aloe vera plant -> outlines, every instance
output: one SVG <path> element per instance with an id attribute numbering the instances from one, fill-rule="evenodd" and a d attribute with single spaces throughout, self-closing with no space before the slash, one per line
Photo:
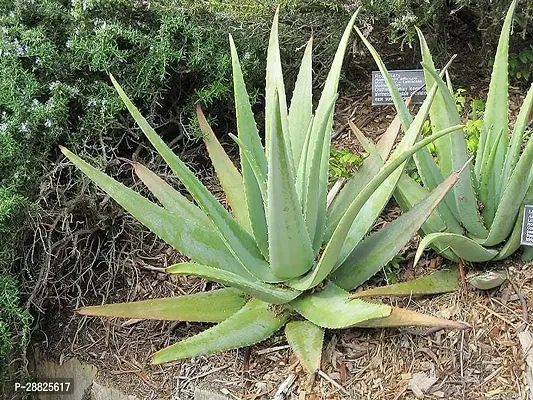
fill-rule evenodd
<path id="1" fill-rule="evenodd" d="M 285 325 L 288 341 L 306 368 L 312 371 L 319 368 L 324 329 L 418 325 L 464 328 L 464 324 L 360 299 L 348 299 L 348 291 L 364 282 L 392 259 L 418 229 L 457 180 L 460 172 L 454 172 L 408 212 L 376 233 L 368 235 L 376 219 L 391 196 L 408 158 L 433 140 L 460 128 L 454 125 L 420 141 L 416 141 L 437 90 L 433 88 L 395 151 L 390 153 L 400 126 L 396 121 L 374 152 L 369 143 L 370 154 L 357 175 L 347 183 L 328 208 L 328 162 L 334 107 L 342 62 L 356 16 L 352 18 L 343 35 L 317 107 L 313 113 L 312 90 L 312 41 L 306 46 L 289 109 L 285 93 L 278 42 L 278 16 L 276 12 L 271 33 L 267 59 L 265 143 L 263 147 L 251 108 L 235 45 L 230 36 L 238 135 L 233 137 L 240 149 L 240 171 L 229 159 L 208 124 L 200 108 L 196 111 L 208 151 L 231 210 L 225 209 L 147 123 L 112 76 L 112 82 L 136 122 L 194 199 L 195 205 L 143 165 L 135 163 L 134 170 L 161 205 L 155 204 L 91 166 L 66 149 L 61 150 L 76 166 L 138 220 L 175 249 L 189 257 L 191 261 L 170 266 L 167 273 L 198 276 L 222 284 L 225 288 L 192 295 L 128 303 L 85 307 L 77 311 L 84 315 L 208 322 L 219 323 L 201 333 L 156 352 L 152 362 L 161 363 L 251 345 L 267 338 Z"/>
<path id="2" fill-rule="evenodd" d="M 425 248 L 430 246 L 451 260 L 463 259 L 474 262 L 505 259 L 519 249 L 523 208 L 524 204 L 533 202 L 533 139 L 527 137 L 526 130 L 533 103 L 533 85 L 528 91 L 511 133 L 509 127 L 508 104 L 508 46 L 513 14 L 517 4 L 515 0 L 510 5 L 501 33 L 494 63 L 480 138 L 479 147 L 475 156 L 475 162 L 461 178 L 421 229 L 423 237 L 416 256 L 417 261 Z M 404 210 L 412 209 L 418 200 L 434 188 L 451 172 L 471 156 L 468 152 L 463 130 L 459 129 L 448 135 L 434 141 L 437 154 L 437 163 L 425 148 L 413 156 L 423 184 L 423 187 L 406 175 L 401 178 L 394 196 Z M 430 52 L 422 33 L 418 31 L 427 88 L 436 84 L 439 89 L 429 111 L 432 129 L 439 130 L 458 124 L 460 117 L 454 103 L 451 82 L 445 83 L 436 72 Z M 533 252 L 530 248 L 524 254 L 525 259 L 533 259 Z M 403 119 L 402 123 L 406 129 L 411 125 L 409 119 Z M 398 100 L 396 107 L 404 106 Z"/>

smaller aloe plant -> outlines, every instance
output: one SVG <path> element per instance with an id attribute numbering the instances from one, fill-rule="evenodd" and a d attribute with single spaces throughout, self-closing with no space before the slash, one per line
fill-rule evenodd
<path id="1" fill-rule="evenodd" d="M 451 260 L 462 259 L 473 262 L 505 259 L 519 249 L 524 204 L 533 204 L 533 139 L 527 135 L 527 126 L 533 106 L 533 84 L 527 93 L 511 134 L 508 119 L 508 47 L 513 14 L 517 4 L 515 0 L 510 5 L 501 33 L 493 69 L 475 161 L 421 228 L 422 238 L 416 257 L 417 261 L 425 248 L 430 246 Z M 396 200 L 405 211 L 413 208 L 418 201 L 441 182 L 452 171 L 462 165 L 470 156 L 463 128 L 434 141 L 437 155 L 437 162 L 425 148 L 413 155 L 423 187 L 406 175 L 402 176 L 395 193 Z M 437 85 L 439 89 L 429 113 L 433 130 L 441 130 L 460 123 L 460 118 L 455 104 L 450 80 L 446 84 L 436 72 L 431 55 L 422 33 L 418 31 L 427 88 Z M 523 258 L 530 261 L 533 257 L 533 247 L 524 250 Z M 409 128 L 411 121 L 407 118 L 401 118 L 405 129 Z M 396 107 L 403 107 L 402 101 L 396 100 Z M 406 115 L 405 109 L 400 115 Z"/>
<path id="2" fill-rule="evenodd" d="M 141 164 L 134 163 L 135 172 L 162 205 L 157 205 L 94 168 L 64 148 L 63 153 L 91 179 L 137 219 L 174 248 L 189 257 L 192 261 L 171 266 L 166 270 L 171 274 L 194 275 L 223 284 L 226 288 L 192 295 L 81 308 L 78 312 L 87 315 L 219 323 L 205 331 L 154 353 L 153 362 L 160 363 L 252 345 L 265 339 L 284 326 L 288 341 L 306 369 L 313 371 L 319 368 L 324 329 L 418 325 L 464 328 L 463 324 L 360 299 L 349 300 L 347 291 L 362 284 L 392 259 L 418 229 L 457 180 L 461 172 L 454 172 L 412 210 L 377 232 L 367 236 L 381 211 L 391 196 L 408 158 L 433 140 L 459 128 L 455 125 L 416 142 L 437 88 L 433 88 L 395 151 L 390 153 L 400 126 L 396 120 L 375 150 L 367 143 L 371 153 L 354 178 L 348 181 L 331 206 L 327 206 L 328 163 L 334 106 L 342 62 L 356 15 L 351 20 L 342 38 L 316 110 L 312 111 L 312 41 L 306 47 L 290 106 L 287 111 L 278 42 L 278 16 L 276 12 L 267 57 L 265 149 L 258 133 L 234 43 L 230 40 L 233 69 L 238 136 L 232 136 L 240 150 L 240 172 L 226 155 L 199 108 L 198 118 L 209 154 L 232 211 L 225 209 L 147 123 L 112 76 L 112 82 L 138 125 L 193 197 L 194 204 Z M 423 293 L 436 293 L 448 290 L 458 278 L 454 274 Z"/>

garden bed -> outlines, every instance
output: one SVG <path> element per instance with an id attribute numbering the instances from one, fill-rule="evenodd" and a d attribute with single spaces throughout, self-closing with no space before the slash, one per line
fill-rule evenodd
<path id="1" fill-rule="evenodd" d="M 45 358 L 60 361 L 73 357 L 98 367 L 98 380 L 142 399 L 192 399 L 195 387 L 209 386 L 239 399 L 271 399 L 281 384 L 293 374 L 297 378 L 288 393 L 288 399 L 416 399 L 417 389 L 408 387 L 421 372 L 436 379 L 424 398 L 469 399 L 526 399 L 526 365 L 517 336 L 533 304 L 533 278 L 529 272 L 532 265 L 520 262 L 518 257 L 477 268 L 506 268 L 511 279 L 499 288 L 484 293 L 467 286 L 456 293 L 429 298 L 393 299 L 392 303 L 470 324 L 471 329 L 464 331 L 433 331 L 425 329 L 404 329 L 328 331 L 322 361 L 324 375 L 311 378 L 301 368 L 281 336 L 276 336 L 256 346 L 249 348 L 157 366 L 150 365 L 150 356 L 155 351 L 200 331 L 206 326 L 192 323 L 90 318 L 76 315 L 75 308 L 85 305 L 138 300 L 203 291 L 212 285 L 200 279 L 166 275 L 162 269 L 180 260 L 176 252 L 150 234 L 89 182 L 74 183 L 80 176 L 66 160 L 59 157 L 55 167 L 41 183 L 41 203 L 54 213 L 43 213 L 35 223 L 34 236 L 26 239 L 33 244 L 35 252 L 28 250 L 26 264 L 37 269 L 26 271 L 33 284 L 27 288 L 36 306 L 45 309 L 33 342 Z M 344 126 L 350 117 L 370 137 L 376 140 L 393 118 L 393 107 L 375 108 L 370 106 L 368 90 L 364 87 L 352 89 L 339 97 L 334 147 L 359 151 L 357 142 Z M 129 138 L 114 149 L 94 148 L 92 154 L 111 161 L 105 166 L 107 172 L 140 190 L 141 186 L 132 175 L 129 165 L 118 158 L 138 159 L 174 182 L 153 152 Z M 397 273 L 400 281 L 423 275 L 443 266 L 444 260 L 428 251 L 415 270 L 412 266 L 412 255 L 419 238 L 414 238 L 403 252 L 405 259 Z M 206 161 L 204 148 L 180 143 L 182 159 L 193 166 L 205 184 L 221 199 L 222 193 Z M 378 224 L 384 224 L 400 211 L 392 202 Z M 512 101 L 520 103 L 521 91 L 512 92 Z M 378 274 L 371 283 L 379 283 L 384 274 Z M 31 257 L 43 256 L 41 263 Z"/>

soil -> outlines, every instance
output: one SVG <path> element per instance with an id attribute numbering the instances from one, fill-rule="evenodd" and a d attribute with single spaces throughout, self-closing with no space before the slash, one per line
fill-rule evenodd
<path id="1" fill-rule="evenodd" d="M 35 333 L 33 343 L 47 359 L 62 360 L 73 357 L 96 366 L 100 381 L 143 399 L 193 399 L 194 388 L 207 386 L 221 390 L 232 399 L 271 399 L 282 382 L 294 374 L 295 378 L 286 399 L 417 399 L 417 390 L 410 388 L 422 372 L 436 380 L 422 399 L 526 399 L 526 364 L 517 335 L 529 319 L 528 312 L 533 306 L 533 265 L 521 262 L 518 255 L 497 264 L 466 266 L 467 270 L 490 268 L 507 269 L 511 278 L 499 288 L 485 292 L 466 287 L 455 293 L 430 298 L 390 299 L 392 303 L 468 323 L 472 329 L 461 331 L 406 329 L 328 331 L 322 361 L 322 375 L 310 376 L 304 372 L 290 351 L 281 333 L 262 343 L 249 348 L 157 366 L 150 365 L 151 353 L 205 329 L 207 324 L 91 318 L 77 315 L 75 309 L 83 305 L 128 301 L 199 292 L 213 285 L 200 279 L 170 276 L 160 270 L 183 258 L 148 232 L 88 182 L 70 184 L 80 177 L 64 159 L 59 158 L 53 170 L 43 179 L 41 201 L 42 210 L 56 210 L 38 214 L 26 254 L 27 295 L 37 311 L 39 331 Z M 334 147 L 363 151 L 346 125 L 349 118 L 368 136 L 377 141 L 395 115 L 392 107 L 375 108 L 370 105 L 368 86 L 366 82 L 346 88 L 340 97 L 337 109 Z M 179 187 L 152 151 L 133 139 L 125 139 L 124 143 L 91 154 L 102 159 L 122 161 L 101 165 L 108 173 L 139 190 L 143 190 L 122 157 L 139 159 Z M 414 238 L 403 252 L 405 259 L 397 273 L 400 281 L 426 274 L 443 265 L 444 260 L 429 251 L 415 271 L 412 266 L 412 253 L 420 239 Z M 182 145 L 177 150 L 189 165 L 193 165 L 205 184 L 222 200 L 222 194 L 201 148 Z M 380 224 L 386 223 L 400 211 L 391 202 Z M 477 84 L 466 88 L 476 97 L 486 85 L 482 78 Z M 522 91 L 516 89 L 511 96 L 512 104 L 521 104 Z M 381 273 L 369 285 L 381 284 L 385 277 Z"/>

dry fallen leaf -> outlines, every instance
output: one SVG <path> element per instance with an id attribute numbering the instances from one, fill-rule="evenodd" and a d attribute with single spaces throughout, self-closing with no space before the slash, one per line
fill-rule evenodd
<path id="1" fill-rule="evenodd" d="M 409 382 L 408 387 L 415 395 L 418 398 L 423 398 L 425 393 L 427 393 L 432 386 L 437 382 L 438 378 L 434 376 L 430 376 L 424 372 L 418 372 L 413 374 Z"/>

